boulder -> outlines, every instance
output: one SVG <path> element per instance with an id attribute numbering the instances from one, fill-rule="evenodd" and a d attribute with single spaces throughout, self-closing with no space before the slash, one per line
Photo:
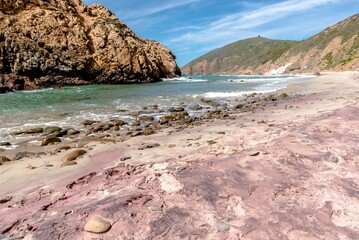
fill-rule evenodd
<path id="1" fill-rule="evenodd" d="M 57 137 L 51 137 L 44 139 L 41 144 L 41 146 L 46 146 L 50 144 L 57 143 L 61 142 L 61 139 Z"/>
<path id="2" fill-rule="evenodd" d="M 51 134 L 56 132 L 60 132 L 62 129 L 62 128 L 54 126 L 55 127 L 47 127 L 42 131 L 47 134 Z"/>
<path id="3" fill-rule="evenodd" d="M 134 33 L 125 23 L 121 21 L 110 11 L 100 4 L 85 5 L 82 1 L 76 0 L 57 1 L 33 0 L 13 0 L 1 2 L 0 23 L 0 52 L 1 60 L 0 64 L 2 85 L 13 90 L 28 90 L 46 87 L 59 87 L 71 85 L 104 84 L 138 83 L 159 81 L 163 78 L 169 78 L 179 76 L 181 72 L 175 61 L 175 55 L 166 47 L 157 42 L 141 38 Z M 1 92 L 8 91 L 4 87 Z"/>

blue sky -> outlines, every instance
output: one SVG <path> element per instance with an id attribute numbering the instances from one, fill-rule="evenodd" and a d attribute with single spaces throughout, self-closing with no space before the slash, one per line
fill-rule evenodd
<path id="1" fill-rule="evenodd" d="M 124 22 L 137 34 L 141 37 L 158 41 L 170 48 L 176 54 L 178 64 L 182 66 L 199 56 L 209 51 L 235 41 L 260 35 L 264 37 L 275 39 L 282 39 L 301 40 L 311 36 L 340 21 L 352 15 L 359 13 L 359 0 L 242 0 L 153 0 L 149 1 L 137 0 L 84 0 L 85 4 L 101 3 L 115 13 L 120 20 Z"/>

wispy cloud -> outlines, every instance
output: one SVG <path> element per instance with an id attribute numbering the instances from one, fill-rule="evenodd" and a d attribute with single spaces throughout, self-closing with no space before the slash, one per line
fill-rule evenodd
<path id="1" fill-rule="evenodd" d="M 138 18 L 139 16 L 142 18 L 151 15 L 155 14 L 172 9 L 195 3 L 200 1 L 202 0 L 183 0 L 181 1 L 168 1 L 165 3 L 162 2 L 156 3 L 151 2 L 151 4 L 146 4 L 142 7 L 140 9 L 126 13 L 126 18 L 130 19 L 134 17 Z"/>
<path id="2" fill-rule="evenodd" d="M 227 16 L 213 22 L 206 26 L 202 26 L 202 30 L 194 32 L 193 31 L 176 38 L 171 40 L 174 42 L 190 41 L 203 42 L 210 42 L 216 39 L 217 40 L 225 38 L 241 31 L 246 30 L 263 25 L 267 23 L 287 17 L 289 15 L 324 5 L 334 3 L 340 2 L 341 0 L 288 0 L 286 1 L 270 5 L 254 10 L 245 12 L 241 11 Z"/>

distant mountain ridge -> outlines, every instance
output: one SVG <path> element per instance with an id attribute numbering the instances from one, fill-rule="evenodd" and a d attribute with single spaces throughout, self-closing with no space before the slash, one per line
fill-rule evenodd
<path id="1" fill-rule="evenodd" d="M 261 37 L 252 38 L 238 41 L 212 51 L 190 62 L 182 68 L 182 73 L 187 75 L 206 74 L 254 74 L 277 73 L 296 73 L 307 72 L 330 71 L 338 71 L 359 70 L 359 13 L 326 29 L 320 33 L 301 42 L 295 41 L 277 40 L 273 40 Z"/>

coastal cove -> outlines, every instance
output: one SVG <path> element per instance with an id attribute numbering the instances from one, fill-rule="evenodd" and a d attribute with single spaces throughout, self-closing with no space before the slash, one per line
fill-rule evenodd
<path id="1" fill-rule="evenodd" d="M 168 109 L 166 115 L 182 116 L 181 120 L 171 118 L 157 124 L 158 128 L 148 133 L 145 128 L 155 126 L 156 119 L 143 119 L 126 132 L 119 129 L 100 129 L 95 133 L 94 129 L 99 123 L 86 126 L 86 131 L 65 137 L 60 137 L 61 141 L 42 146 L 33 142 L 18 149 L 2 149 L 0 186 L 1 204 L 0 218 L 7 221 L 0 221 L 1 238 L 45 239 L 49 236 L 56 236 L 60 239 L 89 239 L 99 236 L 92 232 L 91 223 L 101 227 L 101 239 L 165 239 L 169 236 L 174 239 L 189 239 L 195 236 L 199 239 L 279 239 L 333 239 L 359 239 L 358 221 L 358 158 L 359 118 L 358 91 L 359 77 L 358 72 L 341 73 L 326 73 L 321 76 L 297 81 L 273 93 L 259 93 L 235 98 L 236 105 L 228 108 L 228 97 L 200 101 L 204 108 L 202 117 L 192 119 L 184 112 L 188 109 L 184 104 Z M 40 140 L 46 137 L 43 133 L 31 133 L 26 137 Z M 93 133 L 86 137 L 86 132 L 92 128 Z"/>
<path id="2" fill-rule="evenodd" d="M 83 130 L 82 121 L 87 120 L 105 122 L 113 118 L 118 118 L 129 123 L 129 127 L 140 115 L 151 116 L 158 120 L 168 113 L 167 109 L 185 105 L 190 115 L 197 116 L 204 112 L 210 105 L 206 104 L 202 99 L 211 99 L 223 104 L 227 103 L 230 108 L 239 103 L 235 100 L 242 98 L 244 94 L 258 93 L 266 93 L 285 88 L 288 84 L 305 81 L 313 77 L 313 75 L 212 75 L 210 76 L 188 76 L 179 78 L 165 79 L 161 82 L 149 84 L 129 85 L 99 85 L 68 87 L 53 89 L 46 89 L 15 92 L 0 96 L 0 141 L 9 141 L 20 136 L 8 135 L 15 131 L 39 127 L 57 126 L 63 128 L 74 128 L 78 130 Z"/>

